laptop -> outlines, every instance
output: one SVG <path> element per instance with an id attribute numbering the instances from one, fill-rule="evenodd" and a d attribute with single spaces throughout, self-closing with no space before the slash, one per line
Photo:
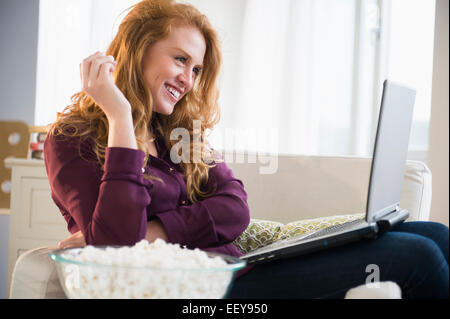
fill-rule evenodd
<path id="1" fill-rule="evenodd" d="M 415 90 L 397 84 L 386 80 L 383 84 L 383 91 L 373 154 L 366 208 L 365 218 L 333 226 L 320 230 L 308 232 L 288 239 L 280 240 L 245 254 L 241 258 L 249 264 L 257 264 L 267 262 L 272 260 L 306 254 L 366 239 L 374 239 L 388 231 L 394 226 L 402 222 L 408 218 L 410 212 L 399 207 L 407 154 L 415 100 Z"/>

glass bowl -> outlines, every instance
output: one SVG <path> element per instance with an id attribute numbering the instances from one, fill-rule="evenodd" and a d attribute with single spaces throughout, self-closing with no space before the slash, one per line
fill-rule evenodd
<path id="1" fill-rule="evenodd" d="M 156 299 L 160 298 L 167 299 L 215 299 L 224 298 L 228 295 L 237 271 L 245 267 L 246 262 L 236 257 L 210 252 L 205 252 L 209 258 L 219 257 L 226 262 L 225 266 L 210 268 L 193 268 L 185 267 L 169 268 L 124 266 L 78 261 L 74 259 L 84 248 L 70 248 L 57 250 L 49 254 L 50 258 L 55 262 L 60 282 L 67 297 L 73 299 L 92 299 L 96 298 L 107 299 L 126 299 L 130 298 L 145 299 Z M 93 246 L 103 250 L 109 247 L 114 248 L 129 247 L 127 246 Z"/>

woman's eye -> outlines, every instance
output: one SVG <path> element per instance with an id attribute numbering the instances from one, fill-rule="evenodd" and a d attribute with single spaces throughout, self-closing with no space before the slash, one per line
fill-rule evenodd
<path id="1" fill-rule="evenodd" d="M 176 57 L 175 59 L 183 63 L 185 63 L 187 59 L 184 57 Z"/>
<path id="2" fill-rule="evenodd" d="M 187 58 L 186 58 L 182 56 L 177 56 L 179 57 L 175 57 L 176 60 L 184 64 L 187 62 Z M 200 74 L 201 69 L 197 67 L 196 66 L 193 70 L 193 71 L 196 76 Z"/>

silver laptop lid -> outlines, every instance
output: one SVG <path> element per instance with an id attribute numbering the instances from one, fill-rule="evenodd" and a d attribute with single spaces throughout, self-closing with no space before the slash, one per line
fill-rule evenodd
<path id="1" fill-rule="evenodd" d="M 383 85 L 383 92 L 375 141 L 366 210 L 366 221 L 370 223 L 391 212 L 399 208 L 405 167 L 407 156 L 415 99 L 415 90 L 404 87 L 386 80 Z"/>

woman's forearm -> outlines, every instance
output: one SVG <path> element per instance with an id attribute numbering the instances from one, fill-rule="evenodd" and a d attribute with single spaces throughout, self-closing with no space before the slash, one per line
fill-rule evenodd
<path id="1" fill-rule="evenodd" d="M 113 117 L 108 117 L 109 124 L 108 147 L 120 147 L 134 149 L 138 149 L 135 135 L 133 126 L 133 122 L 131 112 L 130 113 L 112 118 Z"/>

